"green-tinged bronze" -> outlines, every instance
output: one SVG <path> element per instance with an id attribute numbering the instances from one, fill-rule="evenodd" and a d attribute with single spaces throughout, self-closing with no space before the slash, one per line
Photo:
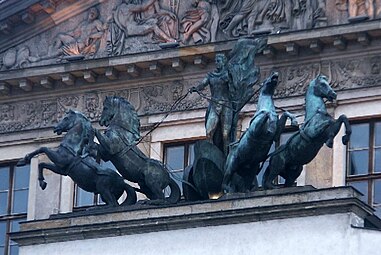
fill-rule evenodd
<path id="1" fill-rule="evenodd" d="M 224 54 L 216 54 L 215 60 L 216 68 L 213 72 L 208 73 L 202 82 L 196 87 L 191 88 L 191 92 L 198 92 L 209 86 L 210 88 L 211 97 L 207 111 L 205 124 L 207 137 L 209 142 L 198 143 L 195 152 L 195 159 L 192 166 L 188 168 L 185 174 L 185 180 L 194 186 L 183 190 L 189 191 L 190 196 L 185 198 L 191 200 L 198 196 L 203 199 L 207 199 L 209 197 L 222 192 L 221 186 L 224 174 L 225 162 L 226 158 L 229 153 L 229 145 L 236 141 L 237 125 L 241 109 L 248 103 L 255 93 L 253 87 L 259 79 L 260 75 L 260 70 L 255 64 L 255 55 L 263 50 L 266 45 L 267 40 L 263 38 L 256 39 L 242 39 L 237 42 L 227 58 Z M 267 156 L 267 151 L 263 153 Z"/>
<path id="2" fill-rule="evenodd" d="M 273 95 L 278 82 L 279 73 L 273 72 L 262 84 L 258 100 L 256 113 L 252 119 L 248 128 L 239 141 L 231 145 L 226 164 L 224 177 L 222 185 L 225 192 L 246 192 L 254 190 L 258 188 L 257 177 L 261 169 L 260 165 L 266 160 L 269 151 L 274 141 L 279 141 L 280 136 L 285 126 L 287 118 L 290 118 L 292 125 L 297 126 L 296 117 L 286 111 L 279 119 L 273 101 Z"/>
<path id="3" fill-rule="evenodd" d="M 330 86 L 327 77 L 319 74 L 315 79 L 311 81 L 307 90 L 305 101 L 306 106 L 305 113 L 305 121 L 299 131 L 289 138 L 286 144 L 281 146 L 271 155 L 269 165 L 264 174 L 263 185 L 264 189 L 270 189 L 275 187 L 273 182 L 278 175 L 282 176 L 285 180 L 285 187 L 292 186 L 303 170 L 303 165 L 309 163 L 317 154 L 324 143 L 332 149 L 334 138 L 338 133 L 342 124 L 344 124 L 346 129 L 345 134 L 342 138 L 342 142 L 345 146 L 350 139 L 351 129 L 349 122 L 346 116 L 342 115 L 336 120 L 330 116 L 326 109 L 324 98 L 333 101 L 338 96 Z"/>
<path id="4" fill-rule="evenodd" d="M 42 147 L 35 151 L 26 155 L 23 159 L 18 162 L 18 165 L 23 165 L 29 163 L 32 157 L 42 153 L 46 154 L 53 163 L 47 163 L 43 162 L 38 164 L 39 173 L 38 177 L 40 186 L 44 190 L 48 184 L 44 181 L 43 169 L 48 169 L 58 174 L 71 177 L 76 184 L 81 188 L 86 191 L 95 193 L 100 195 L 103 201 L 110 206 L 118 206 L 117 201 L 126 190 L 127 198 L 123 203 L 123 205 L 136 203 L 136 195 L 135 191 L 132 187 L 125 183 L 123 178 L 113 170 L 103 167 L 97 163 L 93 157 L 96 146 L 93 141 L 94 139 L 94 131 L 89 120 L 82 114 L 75 111 L 69 110 L 66 115 L 54 128 L 54 132 L 59 135 L 66 132 L 57 150 L 53 150 L 46 147 Z"/>
<path id="5" fill-rule="evenodd" d="M 221 193 L 221 184 L 223 177 L 223 173 L 225 161 L 225 156 L 218 148 L 208 141 L 199 141 L 195 143 L 194 152 L 195 157 L 193 166 L 188 167 L 184 172 L 184 180 L 183 187 L 184 195 L 187 200 L 198 200 L 211 198 Z"/>
<path id="6" fill-rule="evenodd" d="M 129 181 L 139 184 L 141 192 L 145 194 L 150 200 L 166 201 L 172 203 L 178 202 L 180 198 L 180 190 L 175 181 L 170 178 L 168 169 L 160 162 L 149 158 L 135 145 L 140 136 L 139 130 L 140 124 L 137 114 L 134 108 L 128 101 L 123 98 L 114 96 L 115 97 L 107 97 L 104 101 L 102 114 L 100 120 L 100 125 L 108 127 L 103 134 L 96 130 L 96 136 L 100 144 L 99 149 L 102 159 L 106 161 L 110 160 L 122 176 Z M 165 199 L 163 191 L 168 185 L 171 189 L 171 193 L 169 197 Z"/>
<path id="7" fill-rule="evenodd" d="M 263 50 L 267 43 L 266 39 L 259 38 L 257 39 L 242 39 L 238 41 L 230 53 L 228 58 L 223 54 L 216 54 L 215 61 L 216 67 L 215 71 L 208 73 L 207 75 L 197 87 L 193 87 L 190 91 L 199 91 L 208 86 L 210 86 L 211 98 L 207 112 L 205 125 L 206 129 L 206 135 L 210 141 L 222 151 L 227 156 L 229 144 L 236 140 L 236 132 L 239 113 L 246 103 L 247 104 L 254 94 L 253 86 L 256 84 L 260 76 L 259 68 L 255 64 L 255 55 Z"/>

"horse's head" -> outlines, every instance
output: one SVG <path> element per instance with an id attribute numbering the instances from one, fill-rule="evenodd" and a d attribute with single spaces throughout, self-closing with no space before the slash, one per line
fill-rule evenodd
<path id="1" fill-rule="evenodd" d="M 270 76 L 264 80 L 263 84 L 262 85 L 262 91 L 260 91 L 264 94 L 271 95 L 273 95 L 276 87 L 278 83 L 279 75 L 279 73 L 277 72 L 272 72 Z"/>
<path id="2" fill-rule="evenodd" d="M 75 126 L 78 120 L 77 112 L 76 112 L 72 110 L 68 110 L 66 113 L 65 117 L 55 126 L 53 131 L 59 135 L 63 133 L 68 131 Z"/>
<path id="3" fill-rule="evenodd" d="M 63 139 L 62 143 L 69 147 L 76 153 L 82 153 L 83 146 L 89 146 L 93 141 L 95 135 L 94 130 L 91 125 L 91 123 L 87 117 L 78 111 L 68 110 L 65 116 L 54 128 L 54 132 L 59 135 L 63 133 L 63 132 L 67 132 Z"/>
<path id="4" fill-rule="evenodd" d="M 116 113 L 116 109 L 117 111 L 115 104 L 117 104 L 117 99 L 118 98 L 114 97 L 107 96 L 104 101 L 102 113 L 100 118 L 99 123 L 102 126 L 109 126 L 110 123 L 114 117 Z"/>
<path id="5" fill-rule="evenodd" d="M 332 101 L 337 98 L 337 95 L 330 85 L 326 76 L 320 74 L 312 81 L 311 85 L 313 86 L 313 93 L 317 96 L 319 97 L 329 99 L 327 100 Z"/>
<path id="6" fill-rule="evenodd" d="M 127 100 L 121 97 L 115 96 L 106 97 L 103 104 L 103 109 L 101 117 L 99 123 L 103 126 L 117 126 L 121 127 L 129 133 L 134 135 L 134 139 L 140 138 L 140 131 L 139 133 L 140 125 L 139 119 L 135 109 Z"/>

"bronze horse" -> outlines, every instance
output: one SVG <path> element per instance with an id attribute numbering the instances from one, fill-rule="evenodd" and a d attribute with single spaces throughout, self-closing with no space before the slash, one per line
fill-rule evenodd
<path id="1" fill-rule="evenodd" d="M 248 128 L 237 143 L 231 145 L 229 154 L 226 162 L 225 171 L 222 187 L 225 192 L 245 192 L 252 191 L 258 188 L 257 177 L 261 169 L 260 164 L 266 160 L 270 149 L 274 141 L 278 141 L 286 123 L 287 118 L 290 118 L 292 126 L 297 126 L 296 117 L 288 112 L 284 112 L 279 119 L 273 101 L 273 95 L 278 82 L 279 73 L 274 72 L 262 83 L 256 113 L 252 119 Z"/>
<path id="2" fill-rule="evenodd" d="M 350 139 L 351 129 L 349 122 L 346 116 L 342 115 L 336 120 L 330 116 L 326 109 L 324 98 L 333 101 L 338 96 L 330 86 L 327 77 L 319 74 L 315 79 L 311 81 L 307 90 L 305 99 L 306 105 L 305 122 L 297 133 L 290 137 L 286 143 L 275 150 L 271 155 L 269 165 L 264 173 L 263 186 L 266 190 L 277 187 L 273 183 L 274 179 L 279 175 L 284 178 L 286 187 L 292 186 L 303 170 L 303 165 L 309 163 L 317 154 L 324 143 L 332 149 L 334 138 L 338 133 L 343 123 L 346 129 L 345 134 L 342 138 L 342 142 L 345 146 Z"/>
<path id="3" fill-rule="evenodd" d="M 179 201 L 180 197 L 180 190 L 175 181 L 170 178 L 168 169 L 159 161 L 149 158 L 135 145 L 140 136 L 139 130 L 140 126 L 139 120 L 136 112 L 134 108 L 128 101 L 123 98 L 114 96 L 115 97 L 106 97 L 104 102 L 102 114 L 100 120 L 100 125 L 108 127 L 104 133 L 96 131 L 96 136 L 100 143 L 99 150 L 102 159 L 106 161 L 109 160 L 113 163 L 121 175 L 126 179 L 132 182 L 138 183 L 140 187 L 139 191 L 146 195 L 151 200 L 167 201 L 171 203 L 175 203 Z M 165 199 L 163 191 L 168 185 L 171 189 L 171 193 L 169 197 Z"/>
<path id="4" fill-rule="evenodd" d="M 81 188 L 86 191 L 95 193 L 100 195 L 103 201 L 110 206 L 118 206 L 118 200 L 125 190 L 127 194 L 127 198 L 123 203 L 123 205 L 136 203 L 136 194 L 134 189 L 126 183 L 120 175 L 111 169 L 103 167 L 96 162 L 94 158 L 90 156 L 94 136 L 94 132 L 88 119 L 82 114 L 75 111 L 69 110 L 66 115 L 54 128 L 54 132 L 59 135 L 67 131 L 56 151 L 46 147 L 42 147 L 28 154 L 18 162 L 18 165 L 24 165 L 30 162 L 31 158 L 42 153 L 46 154 L 53 163 L 47 163 L 43 162 L 38 164 L 39 173 L 38 178 L 41 189 L 45 189 L 47 184 L 44 180 L 43 169 L 48 169 L 58 174 L 68 176 Z"/>

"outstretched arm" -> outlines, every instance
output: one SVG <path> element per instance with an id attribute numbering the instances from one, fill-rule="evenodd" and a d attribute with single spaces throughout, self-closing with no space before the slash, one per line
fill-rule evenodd
<path id="1" fill-rule="evenodd" d="M 203 79 L 201 83 L 197 86 L 195 88 L 195 86 L 189 89 L 190 92 L 193 93 L 191 92 L 196 92 L 202 90 L 207 86 L 209 85 L 209 78 L 207 77 Z"/>
<path id="2" fill-rule="evenodd" d="M 196 87 L 197 91 L 199 91 L 205 89 L 205 86 L 206 88 L 209 84 L 209 78 L 207 77 L 205 78 L 204 78 L 200 84 Z"/>

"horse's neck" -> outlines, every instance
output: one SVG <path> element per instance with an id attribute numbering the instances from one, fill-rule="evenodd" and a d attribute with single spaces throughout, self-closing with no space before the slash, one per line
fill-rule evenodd
<path id="1" fill-rule="evenodd" d="M 275 108 L 273 100 L 272 95 L 266 94 L 262 92 L 261 93 L 258 100 L 257 107 L 257 112 L 262 111 L 260 110 L 274 111 L 275 113 Z"/>
<path id="2" fill-rule="evenodd" d="M 319 112 L 326 113 L 326 109 L 325 104 L 323 98 L 315 95 L 312 86 L 310 86 L 307 92 L 306 99 L 305 98 L 306 104 L 306 109 L 305 120 L 309 120 L 311 118 L 317 113 Z"/>
<path id="3" fill-rule="evenodd" d="M 69 130 L 66 135 L 65 135 L 61 144 L 68 148 L 72 150 L 73 153 L 77 154 L 81 154 L 81 149 L 82 151 L 85 141 L 85 132 L 83 125 L 79 123 Z"/>

